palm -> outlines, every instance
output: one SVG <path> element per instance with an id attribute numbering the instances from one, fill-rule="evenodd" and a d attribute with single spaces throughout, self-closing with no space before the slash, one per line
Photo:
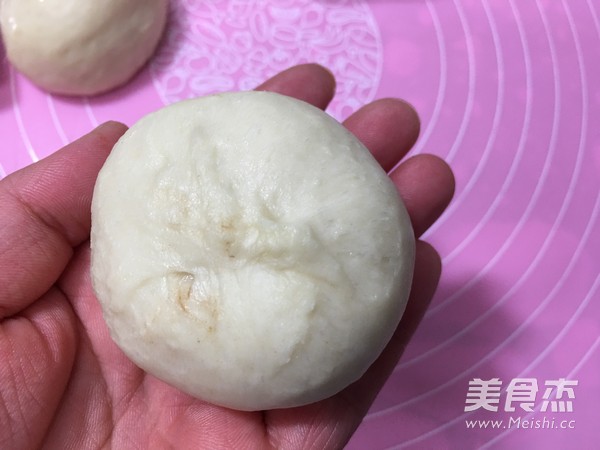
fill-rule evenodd
<path id="1" fill-rule="evenodd" d="M 305 407 L 252 413 L 229 410 L 191 398 L 140 370 L 127 359 L 111 341 L 89 281 L 89 205 L 94 179 L 113 143 L 125 129 L 117 124 L 109 124 L 42 162 L 1 181 L 0 200 L 6 213 L 0 220 L 0 357 L 4 363 L 0 368 L 0 448 L 30 448 L 44 443 L 50 448 L 94 448 L 106 446 L 121 448 L 266 448 L 340 447 L 348 440 L 399 357 L 433 293 L 439 273 L 437 254 L 423 242 L 418 244 L 417 263 L 411 299 L 401 326 L 387 349 L 362 379 L 330 399 Z M 410 109 L 398 101 L 381 101 L 361 110 L 345 123 L 366 144 L 385 169 L 391 169 L 411 146 L 418 132 L 418 121 Z M 440 160 L 425 155 L 406 161 L 391 175 L 406 203 L 417 235 L 421 234 L 442 211 L 452 195 L 453 183 L 451 173 Z M 327 73 L 315 66 L 303 66 L 287 71 L 264 84 L 261 88 L 289 94 L 325 108 L 333 92 L 333 82 Z"/>
<path id="2" fill-rule="evenodd" d="M 99 307 L 92 292 L 88 277 L 89 263 L 89 250 L 85 244 L 76 253 L 59 283 L 60 289 L 64 292 L 75 312 L 73 323 L 79 334 L 80 338 L 69 382 L 61 400 L 57 415 L 46 438 L 49 443 L 55 443 L 57 448 L 70 444 L 75 448 L 95 448 L 103 444 L 119 448 L 164 446 L 171 445 L 177 447 L 206 448 L 217 443 L 219 439 L 234 440 L 243 436 L 244 442 L 251 442 L 264 436 L 264 428 L 260 414 L 240 413 L 200 402 L 174 389 L 142 371 L 130 362 L 114 345 L 108 335 L 100 314 Z M 65 442 L 65 436 L 69 436 L 71 442 Z"/>

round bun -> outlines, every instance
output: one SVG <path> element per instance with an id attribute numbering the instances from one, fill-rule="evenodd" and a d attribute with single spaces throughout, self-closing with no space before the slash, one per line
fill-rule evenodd
<path id="1" fill-rule="evenodd" d="M 4 0 L 0 9 L 0 22 L 8 59 L 16 68 L 44 90 L 54 93 L 72 95 L 91 95 L 108 91 L 125 83 L 140 69 L 153 53 L 165 27 L 169 0 Z"/>
<path id="2" fill-rule="evenodd" d="M 324 112 L 304 102 L 273 93 L 249 92 L 216 95 L 171 105 L 142 119 L 119 140 L 98 176 L 92 204 L 92 282 L 112 336 L 128 357 L 144 370 L 194 396 L 216 404 L 242 410 L 258 410 L 297 406 L 329 397 L 359 378 L 379 355 L 396 328 L 407 301 L 414 262 L 414 238 L 409 218 L 393 184 L 365 147 L 351 133 Z"/>

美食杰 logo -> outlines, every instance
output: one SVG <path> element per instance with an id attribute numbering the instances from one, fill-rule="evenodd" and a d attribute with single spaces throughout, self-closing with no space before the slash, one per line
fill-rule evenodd
<path id="1" fill-rule="evenodd" d="M 504 389 L 502 380 L 495 378 L 486 380 L 479 378 L 473 378 L 469 382 L 464 409 L 464 412 L 469 413 L 482 410 L 493 412 L 502 411 L 515 414 L 508 417 L 508 420 L 503 419 L 465 420 L 466 428 L 493 429 L 522 428 L 539 429 L 570 429 L 575 428 L 575 420 L 568 416 L 564 417 L 547 416 L 548 413 L 573 413 L 574 409 L 575 389 L 579 384 L 578 380 L 568 380 L 563 378 L 540 381 L 536 378 L 514 378 L 507 383 Z M 542 417 L 534 414 L 544 413 Z"/>

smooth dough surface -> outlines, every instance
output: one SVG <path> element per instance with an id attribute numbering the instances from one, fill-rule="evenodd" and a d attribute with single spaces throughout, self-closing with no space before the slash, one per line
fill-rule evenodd
<path id="1" fill-rule="evenodd" d="M 124 84 L 138 71 L 154 52 L 165 26 L 168 10 L 168 0 L 3 0 L 0 10 L 0 23 L 8 58 L 15 67 L 40 87 L 52 93 L 72 95 L 91 95 L 104 92 Z"/>
<path id="2" fill-rule="evenodd" d="M 320 110 L 298 100 L 266 92 L 225 93 L 177 103 L 143 118 L 119 140 L 97 178 L 92 207 L 92 280 L 113 339 L 135 363 L 147 371 L 193 395 L 213 403 L 242 410 L 257 410 L 297 406 L 329 397 L 360 377 L 390 340 L 404 309 L 413 275 L 414 238 L 408 215 L 392 183 L 364 146 L 340 124 Z"/>

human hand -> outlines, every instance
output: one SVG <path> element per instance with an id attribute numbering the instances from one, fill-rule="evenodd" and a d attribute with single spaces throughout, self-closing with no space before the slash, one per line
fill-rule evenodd
<path id="1" fill-rule="evenodd" d="M 90 285 L 89 258 L 90 205 L 95 178 L 116 140 L 126 131 L 123 125 L 109 122 L 47 158 L 0 181 L 0 448 L 150 448 L 340 448 L 348 441 L 397 362 L 417 326 L 437 286 L 441 267 L 438 255 L 430 245 L 418 240 L 414 280 L 410 300 L 400 325 L 385 351 L 361 379 L 331 398 L 307 406 L 259 412 L 234 411 L 194 399 L 135 367 L 112 342 Z M 391 170 L 413 145 L 419 132 L 419 120 L 408 104 L 387 98 L 363 107 L 344 123 L 371 151 L 385 170 Z M 390 175 L 406 204 L 417 238 L 439 217 L 453 195 L 454 183 L 451 172 L 444 162 L 434 156 L 420 155 L 404 161 Z M 314 65 L 304 65 L 282 72 L 258 88 L 297 97 L 324 109 L 333 96 L 334 82 L 329 73 Z"/>

